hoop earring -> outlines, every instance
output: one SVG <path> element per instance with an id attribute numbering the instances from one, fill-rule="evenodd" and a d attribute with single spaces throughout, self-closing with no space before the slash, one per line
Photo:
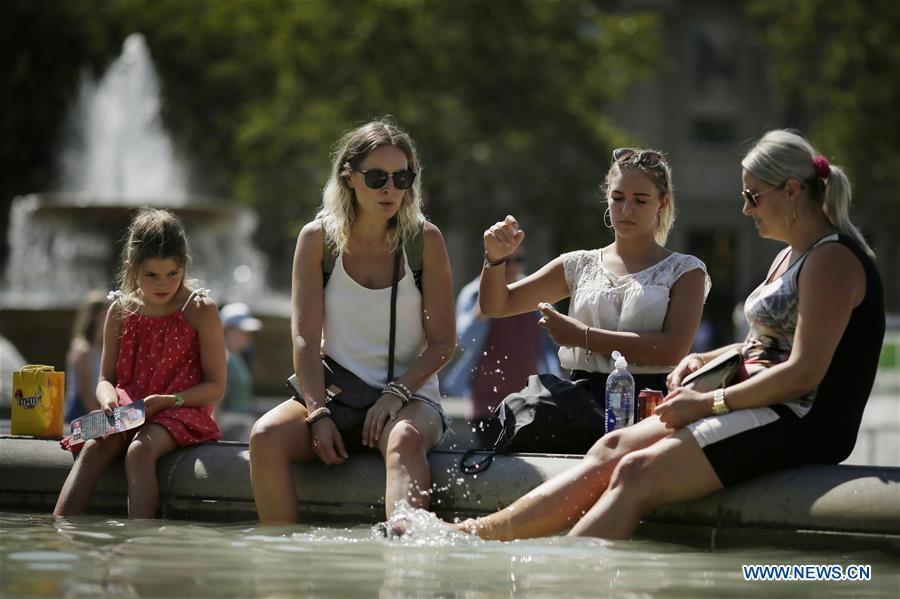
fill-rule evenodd
<path id="1" fill-rule="evenodd" d="M 607 208 L 605 212 L 604 211 L 603 220 L 604 224 L 608 229 L 612 229 L 613 228 L 613 224 L 611 219 L 611 215 L 610 208 Z"/>
<path id="2" fill-rule="evenodd" d="M 786 214 L 785 216 L 785 220 L 787 228 L 789 229 L 793 227 L 797 219 L 796 205 L 792 203 L 791 206 L 792 210 L 790 215 Z"/>

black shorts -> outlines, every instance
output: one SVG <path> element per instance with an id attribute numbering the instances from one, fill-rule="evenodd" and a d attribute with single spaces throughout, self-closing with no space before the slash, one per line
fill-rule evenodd
<path id="1" fill-rule="evenodd" d="M 727 487 L 766 473 L 799 466 L 805 464 L 827 462 L 817 458 L 815 450 L 817 443 L 808 425 L 787 406 L 779 404 L 773 406 L 734 411 L 721 416 L 712 416 L 692 423 L 687 427 L 697 441 L 723 485 Z"/>

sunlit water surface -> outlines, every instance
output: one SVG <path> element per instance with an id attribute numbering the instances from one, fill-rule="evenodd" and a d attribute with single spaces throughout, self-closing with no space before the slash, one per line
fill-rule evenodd
<path id="1" fill-rule="evenodd" d="M 559 537 L 506 543 L 482 541 L 447 531 L 430 518 L 414 516 L 411 535 L 389 541 L 368 526 L 342 527 L 303 525 L 284 527 L 262 526 L 256 523 L 222 524 L 149 520 L 139 521 L 95 516 L 55 519 L 50 515 L 0 513 L 0 597 L 285 597 L 308 596 L 361 597 L 519 597 L 735 597 L 739 596 L 804 597 L 897 597 L 900 590 L 900 565 L 884 553 L 814 553 L 765 548 L 713 552 L 647 541 L 612 542 Z M 747 582 L 742 577 L 741 564 L 871 564 L 872 580 L 865 582 Z"/>

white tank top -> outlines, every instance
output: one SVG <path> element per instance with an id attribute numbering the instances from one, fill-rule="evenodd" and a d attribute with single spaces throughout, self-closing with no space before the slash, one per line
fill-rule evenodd
<path id="1" fill-rule="evenodd" d="M 380 387 L 386 385 L 389 348 L 391 287 L 380 289 L 369 289 L 356 282 L 344 271 L 342 254 L 335 260 L 335 265 L 324 291 L 324 317 L 322 351 L 370 385 Z M 398 284 L 396 311 L 396 331 L 394 369 L 394 378 L 400 378 L 425 349 L 427 344 L 422 319 L 422 298 L 410 270 L 404 249 L 404 273 Z M 439 402 L 440 398 L 438 379 L 435 373 L 413 394 Z"/>

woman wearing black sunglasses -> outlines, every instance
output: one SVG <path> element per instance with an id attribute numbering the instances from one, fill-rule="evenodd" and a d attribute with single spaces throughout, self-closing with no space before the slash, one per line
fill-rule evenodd
<path id="1" fill-rule="evenodd" d="M 744 308 L 752 329 L 745 343 L 736 345 L 744 357 L 744 373 L 727 388 L 702 393 L 680 385 L 685 376 L 730 348 L 685 357 L 668 377 L 671 391 L 652 417 L 602 438 L 579 465 L 545 483 L 501 512 L 459 525 L 483 538 L 506 539 L 547 535 L 569 528 L 569 534 L 617 539 L 630 538 L 642 516 L 662 505 L 701 497 L 760 474 L 808 463 L 839 463 L 852 452 L 862 413 L 874 380 L 885 327 L 882 285 L 869 248 L 849 219 L 850 184 L 841 170 L 816 153 L 804 138 L 781 130 L 768 132 L 743 159 L 744 213 L 752 218 L 761 235 L 788 244 L 774 262 L 766 281 L 751 293 Z"/>
<path id="2" fill-rule="evenodd" d="M 291 476 L 290 461 L 318 459 L 329 466 L 348 460 L 347 447 L 363 446 L 379 450 L 385 456 L 387 479 L 384 504 L 388 517 L 401 499 L 419 508 L 429 507 L 431 480 L 426 453 L 439 442 L 446 427 L 435 373 L 452 357 L 456 342 L 450 264 L 440 230 L 425 220 L 421 209 L 420 168 L 413 140 L 391 122 L 378 120 L 348 132 L 338 144 L 319 214 L 299 234 L 294 260 L 292 291 L 292 328 L 294 368 L 305 405 L 289 399 L 263 416 L 254 426 L 250 442 L 252 488 L 261 522 L 292 522 L 297 520 L 297 498 Z M 385 390 L 366 413 L 361 438 L 342 438 L 326 406 L 326 392 L 321 354 L 325 354 L 370 386 Z M 401 255 L 396 294 L 396 338 L 393 381 L 386 380 L 389 357 L 391 299 L 397 253 Z M 418 283 L 410 266 L 406 244 L 421 232 L 421 279 Z M 334 246 L 337 257 L 326 281 L 323 271 L 326 254 Z"/>

